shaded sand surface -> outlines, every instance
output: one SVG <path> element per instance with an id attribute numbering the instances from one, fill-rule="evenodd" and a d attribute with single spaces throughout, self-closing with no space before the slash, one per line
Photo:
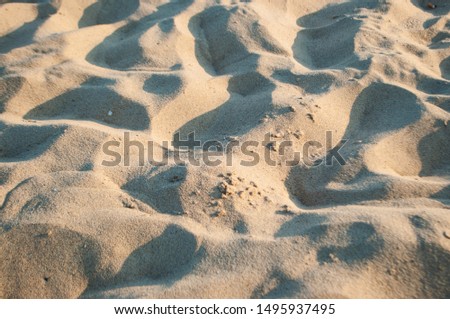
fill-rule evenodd
<path id="1" fill-rule="evenodd" d="M 437 8 L 430 9 L 426 0 L 256 0 L 252 1 L 172 0 L 120 0 L 1 1 L 0 9 L 0 297 L 7 298 L 450 298 L 450 0 L 430 0 Z M 130 165 L 103 166 L 112 157 L 101 149 L 106 141 L 123 142 L 126 131 L 134 141 L 153 142 L 155 156 L 161 159 L 174 150 L 169 143 L 194 131 L 200 141 L 263 141 L 266 133 L 271 132 L 276 143 L 254 147 L 252 155 L 270 153 L 279 164 L 239 165 L 248 156 L 233 148 L 233 165 L 152 165 L 146 161 L 142 167 L 137 146 L 129 155 Z M 287 165 L 277 143 L 289 139 L 298 150 L 307 141 L 326 143 L 326 131 L 332 133 L 331 148 L 340 148 L 347 165 Z M 324 147 L 306 157 L 311 164 L 328 156 Z"/>

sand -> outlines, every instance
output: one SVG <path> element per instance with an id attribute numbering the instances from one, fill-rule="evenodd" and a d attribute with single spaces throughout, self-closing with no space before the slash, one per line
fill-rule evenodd
<path id="1" fill-rule="evenodd" d="M 203 0 L 94 0 L 0 1 L 0 298 L 450 298 L 450 287 L 450 5 L 450 0 L 324 0 L 308 1 L 286 0 L 223 1 Z M 261 142 L 247 154 L 231 148 L 232 165 L 156 163 L 142 160 L 136 145 L 128 156 L 129 164 L 108 165 L 114 156 L 105 152 L 105 142 L 123 144 L 126 137 L 154 151 L 156 161 L 169 157 L 179 146 L 174 140 L 178 131 L 184 138 L 192 131 L 200 142 L 214 140 L 226 143 Z M 319 148 L 304 161 L 289 166 L 279 145 L 290 140 L 298 150 L 309 140 L 326 144 L 326 131 L 333 135 L 329 149 Z M 311 165 L 324 160 L 334 150 L 339 150 L 347 165 Z M 255 165 L 242 165 L 241 160 L 270 153 L 276 165 L 261 160 Z M 214 154 L 214 150 L 191 150 L 189 154 Z M 272 142 L 263 144 L 265 134 L 272 134 Z M 118 148 L 121 159 L 126 151 Z"/>

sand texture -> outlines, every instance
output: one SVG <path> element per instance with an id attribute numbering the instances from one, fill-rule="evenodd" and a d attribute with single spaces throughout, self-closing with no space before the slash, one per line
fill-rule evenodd
<path id="1" fill-rule="evenodd" d="M 0 298 L 450 298 L 450 0 L 245 0 L 102 0 L 0 1 Z M 276 165 L 261 160 L 256 165 L 242 165 L 240 161 L 249 155 L 231 148 L 232 163 L 187 165 L 142 163 L 139 148 L 117 151 L 131 163 L 104 165 L 113 157 L 102 149 L 106 142 L 124 143 L 125 133 L 152 151 L 157 159 L 168 158 L 178 147 L 175 135 L 187 136 L 191 131 L 199 141 L 237 142 L 260 141 L 270 132 L 275 142 L 254 147 L 251 154 L 272 154 Z M 326 144 L 326 132 L 332 132 L 331 150 L 321 149 L 307 157 L 310 161 L 288 166 L 283 160 L 290 154 L 279 151 L 279 141 L 291 141 L 298 150 L 309 140 Z M 347 165 L 313 165 L 338 147 Z M 190 150 L 197 155 L 208 151 Z"/>

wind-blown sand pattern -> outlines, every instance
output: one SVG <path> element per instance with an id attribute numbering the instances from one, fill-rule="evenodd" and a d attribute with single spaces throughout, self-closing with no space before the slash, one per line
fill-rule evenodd
<path id="1" fill-rule="evenodd" d="M 450 298 L 450 73 L 450 0 L 385 0 L 256 0 L 252 1 L 164 0 L 103 0 L 0 1 L 0 13 L 0 298 L 89 298 L 93 297 L 146 298 Z M 311 140 L 324 142 L 327 130 L 333 132 L 333 147 L 348 139 L 341 152 L 348 164 L 328 166 L 271 166 L 264 162 L 252 167 L 237 165 L 244 155 L 235 151 L 235 166 L 130 165 L 104 166 L 103 142 L 122 141 L 125 132 L 131 132 L 133 139 L 157 144 L 156 153 L 164 157 L 163 141 L 172 141 L 178 130 L 182 135 L 194 131 L 201 141 L 229 138 L 244 141 L 263 141 L 266 132 L 276 132 L 298 144 Z M 139 154 L 131 153 L 131 163 L 137 163 Z M 264 153 L 263 145 L 254 152 Z"/>

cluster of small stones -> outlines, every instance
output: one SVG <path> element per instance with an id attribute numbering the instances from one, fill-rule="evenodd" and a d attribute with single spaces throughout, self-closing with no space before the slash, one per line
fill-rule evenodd
<path id="1" fill-rule="evenodd" d="M 222 181 L 218 184 L 217 189 L 219 192 L 219 198 L 213 199 L 211 202 L 211 206 L 218 208 L 213 216 L 220 217 L 225 216 L 226 212 L 223 201 L 233 197 L 245 200 L 247 200 L 249 205 L 255 208 L 258 206 L 255 202 L 257 196 L 264 199 L 266 201 L 271 201 L 267 196 L 263 197 L 262 191 L 254 181 L 246 181 L 246 179 L 242 177 L 237 176 L 233 173 L 227 173 L 226 175 L 220 173 L 218 177 L 222 178 Z"/>
<path id="2" fill-rule="evenodd" d="M 231 198 L 235 198 L 246 201 L 250 207 L 257 208 L 258 204 L 257 202 L 268 204 L 273 204 L 273 202 L 264 190 L 258 186 L 256 182 L 252 181 L 247 181 L 245 178 L 237 176 L 233 173 L 224 174 L 220 174 L 217 176 L 223 179 L 217 186 L 217 190 L 219 191 L 219 198 L 212 198 L 210 205 L 216 210 L 211 216 L 218 217 L 223 217 L 227 215 L 224 201 Z M 281 205 L 281 211 L 288 213 L 291 211 L 288 205 Z"/>
<path id="3" fill-rule="evenodd" d="M 277 130 L 276 132 L 272 133 L 271 134 L 271 138 L 278 139 L 290 139 L 290 136 L 293 136 L 295 139 L 299 140 L 304 136 L 304 132 L 300 130 L 293 131 L 289 130 L 285 131 Z M 279 150 L 277 146 L 277 142 L 275 141 L 267 144 L 266 147 L 270 150 L 276 152 L 280 151 Z"/>

